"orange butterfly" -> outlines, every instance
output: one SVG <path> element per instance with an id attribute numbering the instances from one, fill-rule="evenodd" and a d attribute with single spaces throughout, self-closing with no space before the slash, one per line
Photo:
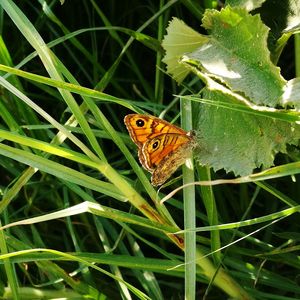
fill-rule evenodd
<path id="1" fill-rule="evenodd" d="M 138 155 L 140 162 L 145 169 L 152 173 L 151 182 L 153 186 L 161 185 L 175 172 L 180 165 L 181 165 L 191 156 L 192 150 L 196 145 L 195 135 L 191 132 L 187 132 L 182 129 L 163 120 L 152 116 L 137 114 L 130 114 L 125 116 L 124 121 L 131 138 L 138 147 Z"/>

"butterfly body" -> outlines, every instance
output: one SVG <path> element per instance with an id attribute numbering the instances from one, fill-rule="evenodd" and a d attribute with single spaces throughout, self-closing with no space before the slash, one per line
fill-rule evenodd
<path id="1" fill-rule="evenodd" d="M 189 156 L 191 156 L 193 148 L 196 146 L 195 135 L 191 132 L 187 132 L 182 129 L 163 120 L 152 116 L 137 114 L 130 114 L 124 117 L 124 121 L 132 140 L 138 147 L 138 154 L 140 162 L 145 169 L 152 173 L 151 181 L 154 186 L 161 185 L 175 172 L 178 167 L 184 163 Z"/>

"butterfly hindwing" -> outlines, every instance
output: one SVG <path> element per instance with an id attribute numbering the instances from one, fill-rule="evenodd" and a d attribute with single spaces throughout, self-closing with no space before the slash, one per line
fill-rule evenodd
<path id="1" fill-rule="evenodd" d="M 191 138 L 187 134 L 184 135 L 176 133 L 164 133 L 166 134 L 161 134 L 149 140 L 143 145 L 142 150 L 143 155 L 144 153 L 145 160 L 148 164 L 148 168 L 154 170 L 159 164 L 163 158 L 171 154 L 179 147 L 183 144 L 185 144 L 189 142 Z"/>

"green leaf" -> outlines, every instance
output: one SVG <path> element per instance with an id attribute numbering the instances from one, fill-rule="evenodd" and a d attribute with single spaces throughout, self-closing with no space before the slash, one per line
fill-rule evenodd
<path id="1" fill-rule="evenodd" d="M 208 37 L 193 32 L 192 28 L 187 48 L 180 44 L 179 36 L 181 32 L 189 32 L 185 24 L 175 19 L 170 23 L 168 31 L 168 43 L 165 43 L 166 57 L 170 54 L 172 48 L 169 44 L 173 43 L 177 57 L 182 54 L 177 69 L 175 59 L 168 65 L 168 69 L 176 79 L 192 70 L 206 85 L 202 95 L 205 100 L 212 101 L 215 105 L 201 105 L 198 123 L 196 127 L 198 131 L 199 146 L 196 155 L 201 164 L 212 166 L 216 170 L 223 168 L 227 171 L 232 171 L 237 175 L 244 175 L 252 173 L 253 169 L 262 167 L 267 168 L 273 165 L 275 155 L 279 152 L 286 152 L 286 144 L 296 144 L 300 136 L 300 131 L 298 125 L 292 121 L 287 122 L 278 118 L 279 110 L 274 109 L 274 116 L 270 110 L 268 116 L 264 116 L 257 105 L 264 105 L 267 110 L 278 105 L 297 105 L 295 100 L 298 93 L 295 90 L 293 101 L 288 101 L 288 86 L 280 74 L 280 69 L 271 62 L 267 41 L 269 30 L 261 21 L 259 15 L 251 16 L 245 9 L 228 7 L 220 11 L 212 10 L 206 10 L 203 19 L 203 25 L 209 33 Z M 228 108 L 224 107 L 224 102 L 235 107 L 240 106 L 245 107 L 246 113 Z M 192 43 L 196 49 L 188 53 L 188 47 L 192 48 Z M 247 113 L 250 108 L 253 114 Z M 182 69 L 183 64 L 187 69 Z"/>
<path id="2" fill-rule="evenodd" d="M 267 47 L 268 28 L 262 23 L 258 15 L 252 16 L 242 9 L 227 7 L 220 12 L 213 10 L 207 11 L 203 19 L 203 26 L 210 31 L 210 38 L 208 42 L 186 56 L 191 59 L 197 62 L 201 71 L 212 78 L 216 78 L 226 84 L 231 90 L 240 92 L 247 96 L 253 103 L 274 106 L 278 104 L 278 100 L 282 93 L 282 88 L 286 82 L 280 75 L 279 68 L 272 64 L 269 51 Z"/>
<path id="3" fill-rule="evenodd" d="M 196 158 L 202 165 L 210 165 L 216 170 L 224 168 L 227 172 L 232 171 L 237 175 L 245 175 L 252 173 L 253 169 L 260 167 L 267 168 L 273 165 L 274 157 L 277 152 L 286 152 L 286 144 L 296 144 L 300 136 L 299 126 L 295 124 L 258 115 L 254 115 L 246 113 L 236 113 L 236 111 L 216 106 L 202 105 L 200 111 L 198 122 L 199 134 L 199 146 L 196 152 Z M 239 102 L 232 96 L 226 95 L 218 91 L 210 91 L 205 88 L 203 96 L 208 99 L 212 99 L 215 103 L 227 101 L 233 104 Z"/>
<path id="4" fill-rule="evenodd" d="M 191 52 L 207 42 L 208 38 L 200 34 L 188 26 L 182 21 L 174 17 L 170 22 L 167 30 L 167 34 L 164 38 L 162 42 L 162 47 L 166 50 L 166 54 L 163 60 L 166 64 L 168 73 L 172 75 L 175 80 L 179 83 L 188 75 L 189 71 L 185 66 L 180 64 L 179 60 L 184 53 Z"/>
<path id="5" fill-rule="evenodd" d="M 163 45 L 166 51 L 166 55 L 164 60 L 167 65 L 167 70 L 179 83 L 188 74 L 188 70 L 184 69 L 177 61 L 180 56 L 193 61 L 203 73 L 226 84 L 229 88 L 245 95 L 255 104 L 262 104 L 275 107 L 277 104 L 282 93 L 282 89 L 285 84 L 285 80 L 281 77 L 279 68 L 274 65 L 270 59 L 270 53 L 267 47 L 268 28 L 262 23 L 258 15 L 253 16 L 247 13 L 245 9 L 227 7 L 221 11 L 211 10 L 206 10 L 203 20 L 203 25 L 210 33 L 209 37 L 197 33 L 182 22 L 177 19 L 173 19 L 168 28 L 168 33 L 164 40 Z M 188 53 L 192 48 L 196 49 L 192 52 Z"/>

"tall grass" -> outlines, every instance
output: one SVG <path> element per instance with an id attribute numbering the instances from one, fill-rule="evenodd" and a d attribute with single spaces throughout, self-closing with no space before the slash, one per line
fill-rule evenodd
<path id="1" fill-rule="evenodd" d="M 177 85 L 164 69 L 161 41 L 171 16 L 181 18 L 198 31 L 205 32 L 199 26 L 205 9 L 215 7 L 215 1 L 204 1 L 205 5 L 196 1 L 61 1 L 22 1 L 0 0 L 1 15 L 0 59 L 1 83 L 0 110 L 0 155 L 1 219 L 0 241 L 1 299 L 79 299 L 83 298 L 98 299 L 225 299 L 295 299 L 300 297 L 300 290 L 297 279 L 300 266 L 298 261 L 299 225 L 298 219 L 299 205 L 299 148 L 289 145 L 287 153 L 276 155 L 275 167 L 267 170 L 256 170 L 257 174 L 231 180 L 234 175 L 201 166 L 195 160 L 193 170 L 183 167 L 183 181 L 178 177 L 170 185 L 158 190 L 151 186 L 148 173 L 138 164 L 136 146 L 131 142 L 123 122 L 124 115 L 134 112 L 149 113 L 180 123 L 189 131 L 197 121 L 197 111 L 199 103 L 210 105 L 208 100 L 183 95 L 198 94 L 204 83 L 190 75 L 183 84 Z M 242 112 L 253 113 L 249 107 L 219 103 L 237 114 Z M 279 113 L 275 116 L 289 122 L 298 121 L 298 115 Z M 286 59 L 284 50 L 278 63 L 294 68 L 295 63 Z M 168 201 L 162 204 L 161 199 L 168 195 Z M 268 115 L 268 111 L 254 113 Z M 186 183 L 186 188 L 176 190 Z M 299 47 L 297 38 L 295 49 Z"/>

